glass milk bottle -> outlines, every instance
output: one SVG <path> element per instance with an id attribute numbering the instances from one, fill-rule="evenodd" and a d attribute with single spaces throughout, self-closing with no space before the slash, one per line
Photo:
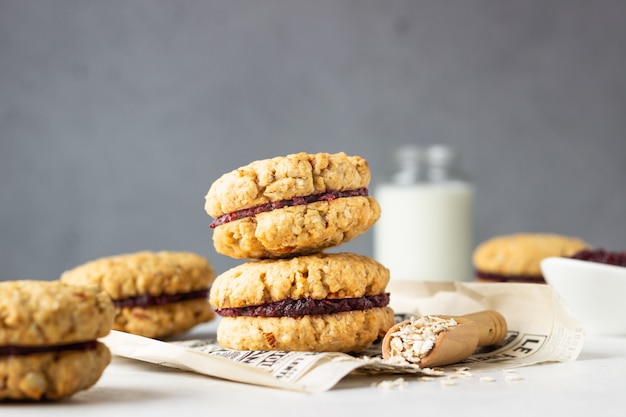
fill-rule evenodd
<path id="1" fill-rule="evenodd" d="M 448 146 L 434 145 L 425 148 L 408 145 L 397 150 L 395 155 L 396 170 L 388 181 L 375 187 L 374 194 L 382 209 L 381 217 L 374 227 L 374 258 L 390 270 L 391 280 L 448 281 L 470 281 L 472 277 L 471 253 L 473 245 L 473 187 L 461 170 L 458 151 Z"/>

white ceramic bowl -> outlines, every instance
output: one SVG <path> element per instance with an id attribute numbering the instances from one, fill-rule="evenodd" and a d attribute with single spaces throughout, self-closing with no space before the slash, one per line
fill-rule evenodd
<path id="1" fill-rule="evenodd" d="M 568 258 L 551 257 L 544 259 L 541 263 L 541 268 L 545 279 L 548 284 L 553 286 L 564 302 L 581 321 L 589 334 L 626 336 L 626 267 L 617 266 Z"/>

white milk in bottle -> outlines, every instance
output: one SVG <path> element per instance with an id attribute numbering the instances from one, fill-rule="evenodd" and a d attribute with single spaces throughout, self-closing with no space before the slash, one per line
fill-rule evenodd
<path id="1" fill-rule="evenodd" d="M 390 270 L 391 280 L 448 281 L 470 281 L 472 277 L 471 253 L 473 245 L 473 187 L 460 168 L 458 153 L 453 148 L 442 145 L 435 145 L 425 148 L 409 145 L 396 150 L 395 159 L 397 169 L 388 181 L 375 186 L 374 195 L 381 207 L 381 217 L 374 227 L 374 258 Z"/>

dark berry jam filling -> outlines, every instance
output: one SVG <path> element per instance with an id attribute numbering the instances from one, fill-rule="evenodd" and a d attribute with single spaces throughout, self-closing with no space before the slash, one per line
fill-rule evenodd
<path id="1" fill-rule="evenodd" d="M 339 198 L 362 196 L 368 196 L 369 192 L 367 188 L 358 188 L 360 189 L 342 191 L 330 190 L 324 193 L 301 196 L 279 201 L 267 203 L 252 207 L 239 210 L 225 214 L 217 218 L 210 224 L 210 228 L 214 228 L 220 225 L 233 221 L 239 220 L 243 218 L 252 217 L 260 213 L 291 206 L 303 205 L 321 201 L 330 201 Z"/>
<path id="2" fill-rule="evenodd" d="M 5 356 L 23 356 L 32 354 L 43 353 L 57 352 L 79 350 L 84 350 L 84 351 L 96 349 L 97 345 L 97 341 L 93 340 L 92 341 L 80 342 L 68 344 L 41 346 L 17 346 L 13 345 L 5 346 L 0 346 L 0 357 Z"/>
<path id="3" fill-rule="evenodd" d="M 156 306 L 202 298 L 207 298 L 209 289 L 203 289 L 184 293 L 168 294 L 155 295 L 145 294 L 140 296 L 123 299 L 113 300 L 114 305 L 119 308 L 124 307 L 137 307 Z"/>
<path id="4" fill-rule="evenodd" d="M 225 317 L 249 316 L 258 317 L 299 317 L 307 315 L 317 315 L 332 314 L 357 310 L 364 310 L 386 306 L 389 302 L 389 293 L 378 294 L 378 295 L 355 298 L 327 299 L 318 300 L 309 298 L 293 300 L 290 299 L 256 306 L 243 307 L 237 308 L 227 308 L 215 309 L 216 313 Z"/>
<path id="5" fill-rule="evenodd" d="M 618 266 L 626 267 L 626 251 L 608 251 L 602 248 L 596 249 L 587 249 L 580 251 L 572 256 L 571 258 L 576 259 L 593 262 L 606 264 Z"/>
<path id="6" fill-rule="evenodd" d="M 541 276 L 521 275 L 503 275 L 485 272 L 480 271 L 476 271 L 476 277 L 481 280 L 495 282 L 510 282 L 533 283 L 545 283 L 545 279 Z"/>

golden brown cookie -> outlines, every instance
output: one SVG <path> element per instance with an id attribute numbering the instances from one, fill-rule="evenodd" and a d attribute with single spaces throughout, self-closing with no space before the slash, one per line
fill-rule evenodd
<path id="1" fill-rule="evenodd" d="M 215 279 L 210 292 L 210 303 L 216 308 L 237 308 L 281 301 L 286 299 L 293 300 L 310 298 L 320 300 L 331 298 L 356 298 L 384 293 L 389 280 L 389 271 L 383 265 L 368 257 L 352 253 L 317 254 L 286 259 L 266 260 L 245 263 L 234 267 L 221 274 Z"/>
<path id="2" fill-rule="evenodd" d="M 71 285 L 56 281 L 44 281 L 24 280 L 0 282 L 0 399 L 23 400 L 59 399 L 70 396 L 95 384 L 110 361 L 111 355 L 107 347 L 96 340 L 108 334 L 112 327 L 114 316 L 114 307 L 109 297 L 97 289 Z"/>
<path id="3" fill-rule="evenodd" d="M 590 246 L 579 238 L 547 233 L 520 233 L 494 237 L 480 244 L 473 253 L 473 261 L 476 272 L 476 280 L 487 282 L 520 282 L 545 283 L 541 270 L 540 263 L 545 258 L 553 256 L 570 256 L 583 249 Z"/>
<path id="4" fill-rule="evenodd" d="M 224 346 L 231 349 L 331 351 L 357 352 L 364 349 L 385 333 L 393 323 L 393 311 L 388 306 L 390 295 L 384 291 L 389 279 L 389 270 L 371 258 L 351 253 L 324 254 L 320 253 L 286 259 L 264 260 L 242 264 L 231 269 L 218 276 L 211 288 L 210 301 L 222 318 L 218 327 L 218 342 Z"/>
<path id="5" fill-rule="evenodd" d="M 255 162 L 225 174 L 212 184 L 205 198 L 205 211 L 215 219 L 211 224 L 215 249 L 220 253 L 230 257 L 254 259 L 287 257 L 312 253 L 344 243 L 367 231 L 380 218 L 380 208 L 375 199 L 369 196 L 368 186 L 370 179 L 369 166 L 363 158 L 342 153 L 333 154 L 323 153 L 314 154 L 298 153 Z"/>
<path id="6" fill-rule="evenodd" d="M 190 329 L 198 324 L 213 319 L 215 315 L 208 302 L 208 289 L 215 276 L 213 268 L 207 259 L 195 253 L 162 251 L 158 252 L 143 251 L 135 253 L 125 254 L 93 260 L 63 273 L 60 279 L 64 282 L 97 287 L 101 289 L 111 297 L 116 307 L 114 329 L 152 338 L 166 338 Z"/>
<path id="7" fill-rule="evenodd" d="M 220 322 L 217 333 L 218 342 L 227 348 L 242 350 L 326 351 L 347 352 L 359 352 L 365 349 L 385 333 L 394 323 L 394 311 L 388 307 L 374 308 L 333 314 L 317 315 L 308 315 L 296 317 L 224 317 Z"/>

